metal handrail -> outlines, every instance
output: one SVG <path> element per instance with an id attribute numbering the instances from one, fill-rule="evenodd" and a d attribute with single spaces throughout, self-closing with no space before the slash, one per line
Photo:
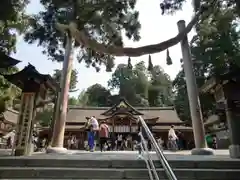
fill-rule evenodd
<path id="1" fill-rule="evenodd" d="M 154 137 L 153 136 L 153 135 L 145 122 L 141 116 L 140 115 L 138 119 L 145 131 L 146 132 L 149 139 L 153 145 L 157 155 L 164 169 L 166 174 L 170 180 L 177 180 L 177 178 L 174 173 L 165 156 L 162 151 L 159 147 Z"/>
<path id="2" fill-rule="evenodd" d="M 141 139 L 141 148 L 146 152 L 148 161 L 150 166 L 151 167 L 147 166 L 149 167 L 147 168 L 150 170 L 151 174 L 152 175 L 153 174 L 155 178 L 155 180 L 159 180 L 158 174 L 153 162 L 153 161 L 148 150 L 146 142 L 142 134 L 142 132 L 139 132 L 139 135 Z M 151 177 L 150 175 L 150 178 L 153 178 L 153 176 Z M 150 169 L 149 168 L 152 167 L 150 168 L 152 169 Z"/>
<path id="3" fill-rule="evenodd" d="M 143 158 L 146 164 L 148 171 L 150 179 L 150 180 L 154 180 L 152 172 L 149 161 L 148 162 L 148 158 L 147 160 L 144 156 Z M 145 151 L 142 144 L 140 142 L 140 147 L 142 151 L 142 152 L 146 152 Z"/>

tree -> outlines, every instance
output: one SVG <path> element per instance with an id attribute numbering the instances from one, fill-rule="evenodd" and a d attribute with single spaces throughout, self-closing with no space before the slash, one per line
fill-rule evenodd
<path id="1" fill-rule="evenodd" d="M 6 54 L 9 54 L 16 51 L 17 34 L 20 33 L 24 32 L 27 26 L 27 24 L 25 20 L 26 16 L 24 13 L 25 8 L 28 3 L 28 0 L 17 0 L 13 1 L 5 1 L 1 2 L 0 11 L 0 52 L 2 52 Z M 4 112 L 6 107 L 12 107 L 13 105 L 14 98 L 20 94 L 21 90 L 7 81 L 1 76 L 0 79 L 0 112 Z M 5 74 L 14 73 L 18 71 L 19 70 L 15 67 L 11 67 L 13 68 L 5 69 L 1 69 L 1 74 Z"/>
<path id="2" fill-rule="evenodd" d="M 148 97 L 149 105 L 152 106 L 167 106 L 172 105 L 172 83 L 168 74 L 165 73 L 163 69 L 160 66 L 156 65 L 158 66 L 154 66 L 152 70 L 150 72 L 150 85 L 148 91 Z"/>
<path id="3" fill-rule="evenodd" d="M 146 104 L 148 89 L 148 76 L 146 68 L 144 64 L 144 62 L 139 62 L 141 63 L 136 64 L 134 68 L 132 69 L 127 66 L 129 65 L 122 64 L 118 65 L 118 66 L 115 71 L 112 75 L 112 77 L 108 82 L 110 89 L 119 89 L 119 94 L 121 97 L 125 97 L 128 101 L 128 102 L 134 106 L 140 106 L 147 105 L 148 107 L 148 103 Z M 142 101 L 145 104 L 141 104 Z"/>
<path id="4" fill-rule="evenodd" d="M 87 101 L 86 105 L 89 106 L 105 107 L 109 106 L 109 101 L 108 99 L 111 95 L 110 91 L 106 89 L 106 88 L 99 84 L 95 84 L 91 86 L 85 91 L 85 95 L 87 96 Z"/>
<path id="5" fill-rule="evenodd" d="M 70 97 L 68 100 L 68 105 L 78 105 L 78 99 L 74 97 Z"/>
<path id="6" fill-rule="evenodd" d="M 19 96 L 20 96 L 21 92 L 21 89 L 20 89 L 6 80 L 3 76 L 0 76 L 0 103 L 1 109 L 0 111 L 3 112 L 5 111 L 5 108 L 10 107 L 12 108 L 14 103 L 14 99 Z M 11 67 L 11 68 L 1 70 L 1 74 L 12 74 L 18 72 L 18 68 L 14 67 Z"/>
<path id="7" fill-rule="evenodd" d="M 15 47 L 17 40 L 17 33 L 21 33 L 25 30 L 27 26 L 26 27 L 27 24 L 25 20 L 26 19 L 26 15 L 24 13 L 25 8 L 29 1 L 27 0 L 15 0 L 13 1 L 5 1 L 1 2 L 0 13 L 0 51 L 9 54 L 16 51 L 16 47 Z"/>
<path id="8" fill-rule="evenodd" d="M 35 120 L 38 122 L 39 122 L 40 125 L 44 127 L 49 127 L 51 123 L 53 116 L 53 109 L 42 109 L 42 111 L 38 111 L 36 114 Z"/>
<path id="9" fill-rule="evenodd" d="M 71 74 L 70 89 L 69 87 L 70 91 L 71 92 L 72 92 L 76 91 L 76 87 L 78 82 L 77 77 L 78 79 L 77 75 L 78 73 L 76 69 L 74 69 Z M 62 70 L 60 70 L 56 69 L 53 75 L 53 80 L 54 78 L 56 82 L 60 84 L 61 74 L 62 74 Z"/>
<path id="10" fill-rule="evenodd" d="M 31 21 L 32 25 L 28 32 L 25 34 L 25 39 L 28 43 L 32 43 L 38 40 L 38 44 L 45 48 L 44 52 L 48 55 L 51 60 L 63 61 L 63 49 L 61 45 L 64 44 L 64 38 L 61 32 L 55 28 L 55 22 L 66 23 L 75 22 L 80 29 L 85 28 L 86 32 L 91 35 L 91 38 L 99 42 L 106 43 L 106 45 L 116 45 L 121 46 L 123 45 L 122 38 L 122 30 L 125 30 L 125 34 L 129 39 L 138 40 L 140 39 L 139 33 L 140 27 L 138 20 L 139 13 L 134 10 L 136 2 L 137 1 L 79 1 L 47 0 L 40 0 L 45 9 L 36 16 L 33 16 Z M 102 53 L 96 52 L 76 43 L 75 46 L 80 48 L 79 49 L 78 61 L 84 60 L 88 66 L 92 65 L 99 72 L 99 65 L 106 64 L 107 71 L 110 71 L 113 66 L 113 57 Z"/>
<path id="11" fill-rule="evenodd" d="M 195 74 L 197 78 L 197 84 L 199 88 L 202 86 L 207 78 L 213 76 L 217 76 L 225 72 L 230 68 L 234 68 L 239 66 L 239 57 L 240 53 L 239 46 L 240 46 L 239 41 L 240 37 L 237 29 L 236 18 L 235 12 L 230 8 L 225 6 L 224 2 L 218 4 L 218 6 L 210 17 L 199 23 L 196 28 L 198 34 L 191 39 L 191 44 L 192 59 L 194 63 L 194 68 Z M 182 69 L 176 78 L 173 83 L 176 90 L 175 103 L 176 108 L 179 115 L 182 120 L 189 120 L 190 118 L 189 107 L 187 97 L 186 85 L 185 83 L 183 70 Z M 210 113 L 214 112 L 215 106 L 214 107 L 215 102 L 213 97 L 208 94 L 200 94 L 200 98 L 204 117 L 207 117 Z"/>
<path id="12" fill-rule="evenodd" d="M 129 65 L 121 64 L 119 65 L 113 74 L 111 79 L 108 82 L 110 89 L 119 89 L 119 95 L 124 97 L 134 106 L 165 106 L 172 105 L 172 88 L 170 78 L 163 70 L 160 66 L 154 66 L 149 72 L 147 69 L 144 62 L 142 61 L 134 65 L 133 69 L 129 68 Z"/>
<path id="13" fill-rule="evenodd" d="M 87 106 L 88 102 L 88 95 L 84 89 L 83 91 L 81 91 L 78 97 L 78 102 L 80 106 Z"/>

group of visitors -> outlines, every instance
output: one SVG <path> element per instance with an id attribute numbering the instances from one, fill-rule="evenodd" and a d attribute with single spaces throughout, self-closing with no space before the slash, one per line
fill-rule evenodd
<path id="1" fill-rule="evenodd" d="M 184 139 L 184 135 L 183 133 L 179 131 L 176 133 L 173 124 L 169 130 L 168 134 L 168 138 L 167 149 L 170 150 L 176 151 L 177 150 L 182 150 L 187 149 L 187 142 L 185 138 Z"/>
<path id="2" fill-rule="evenodd" d="M 108 144 L 107 141 L 109 137 L 109 128 L 105 121 L 101 121 L 100 126 L 98 122 L 98 121 L 95 116 L 91 116 L 93 117 L 86 117 L 87 121 L 85 128 L 87 132 L 87 136 L 88 144 L 89 151 L 93 152 L 95 147 L 95 140 L 97 133 L 99 137 L 99 139 L 100 150 L 101 150 L 102 152 L 107 144 Z"/>
<path id="3" fill-rule="evenodd" d="M 97 119 L 93 116 L 91 117 L 86 117 L 87 121 L 85 128 L 87 132 L 87 144 L 86 146 L 89 151 L 94 151 L 94 150 L 96 146 L 96 142 L 95 144 L 96 137 L 99 137 L 99 143 L 100 151 L 107 150 L 133 150 L 137 149 L 138 141 L 139 140 L 133 140 L 133 137 L 130 135 L 117 134 L 116 136 L 111 136 L 110 138 L 110 131 L 106 121 L 101 121 L 100 124 L 99 124 Z"/>

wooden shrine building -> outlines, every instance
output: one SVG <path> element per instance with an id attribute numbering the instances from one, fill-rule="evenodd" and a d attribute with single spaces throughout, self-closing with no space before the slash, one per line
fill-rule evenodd
<path id="1" fill-rule="evenodd" d="M 95 116 L 98 120 L 100 122 L 104 120 L 108 123 L 110 130 L 111 136 L 116 136 L 117 134 L 121 134 L 124 136 L 131 134 L 133 137 L 137 135 L 137 125 L 136 121 L 138 116 L 142 116 L 149 127 L 156 137 L 162 137 L 163 139 L 167 139 L 169 129 L 171 125 L 175 125 L 175 130 L 183 132 L 187 138 L 191 139 L 193 138 L 192 129 L 193 128 L 184 126 L 183 122 L 179 119 L 175 110 L 174 107 L 132 107 L 125 99 L 121 99 L 119 102 L 112 107 L 85 107 L 69 106 L 65 130 L 65 145 L 68 137 L 72 135 L 75 135 L 79 141 L 80 149 L 83 144 L 86 139 L 86 133 L 84 127 L 86 121 L 86 117 Z M 47 134 L 47 129 L 44 129 L 41 134 Z"/>

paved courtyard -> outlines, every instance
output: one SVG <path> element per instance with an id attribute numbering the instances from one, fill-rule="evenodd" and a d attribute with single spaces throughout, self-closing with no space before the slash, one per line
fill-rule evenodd
<path id="1" fill-rule="evenodd" d="M 25 157 L 24 158 L 43 159 L 41 158 L 48 159 L 67 159 L 98 160 L 137 160 L 138 155 L 138 151 L 110 151 L 102 152 L 98 151 L 94 152 L 90 152 L 77 150 L 69 150 L 67 154 L 50 154 L 40 153 L 42 152 L 35 153 L 31 156 Z M 191 155 L 191 151 L 176 151 L 178 152 L 164 151 L 165 156 L 168 160 L 172 160 L 203 161 L 214 160 L 218 161 L 231 160 L 235 161 L 237 159 L 230 159 L 228 150 L 216 150 L 214 155 L 209 156 Z M 11 153 L 11 150 L 0 149 L 0 155 L 3 159 L 5 157 L 9 157 Z M 150 152 L 151 155 L 153 159 L 157 159 L 157 157 L 155 152 Z M 22 158 L 24 157 L 14 157 L 14 156 L 11 158 Z"/>

